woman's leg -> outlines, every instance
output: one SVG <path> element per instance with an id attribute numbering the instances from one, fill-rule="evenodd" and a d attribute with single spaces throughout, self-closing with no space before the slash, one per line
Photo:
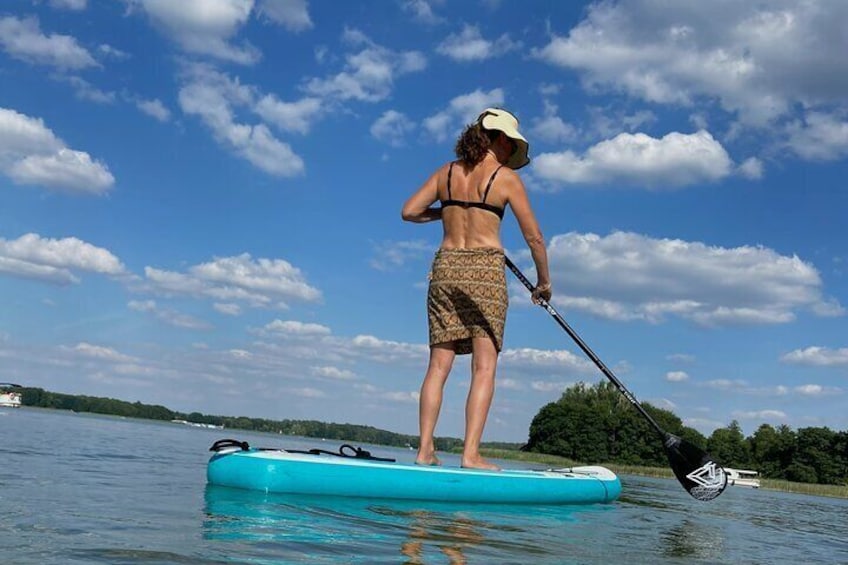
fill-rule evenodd
<path id="1" fill-rule="evenodd" d="M 474 337 L 473 341 L 472 364 L 472 380 L 466 404 L 466 425 L 464 449 L 462 459 L 462 467 L 468 467 L 498 470 L 498 466 L 488 462 L 480 455 L 479 450 L 483 432 L 494 393 L 495 379 L 498 357 L 498 352 L 492 339 L 487 337 Z"/>
<path id="2" fill-rule="evenodd" d="M 421 387 L 419 402 L 419 418 L 420 440 L 416 463 L 427 465 L 438 465 L 439 461 L 435 454 L 434 433 L 442 402 L 444 386 L 449 375 L 455 356 L 454 346 L 452 342 L 432 346 L 430 350 L 430 356 L 428 368 Z"/>

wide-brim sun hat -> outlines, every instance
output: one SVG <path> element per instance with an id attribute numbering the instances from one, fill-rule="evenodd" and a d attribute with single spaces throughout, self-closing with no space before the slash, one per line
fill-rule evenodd
<path id="1" fill-rule="evenodd" d="M 482 112 L 478 118 L 478 122 L 484 129 L 501 131 L 516 143 L 516 149 L 507 161 L 506 166 L 515 170 L 525 166 L 530 162 L 529 154 L 529 143 L 522 134 L 518 131 L 519 121 L 511 112 L 500 108 L 487 108 Z"/>

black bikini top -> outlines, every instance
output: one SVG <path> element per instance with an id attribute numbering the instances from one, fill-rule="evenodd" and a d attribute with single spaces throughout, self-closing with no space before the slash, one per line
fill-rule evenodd
<path id="1" fill-rule="evenodd" d="M 489 191 L 496 176 L 503 165 L 500 166 L 494 171 L 489 180 L 481 202 L 455 200 L 451 197 L 451 182 L 452 170 L 454 163 L 451 163 L 448 174 L 447 183 L 447 191 L 448 199 L 441 202 L 442 208 L 453 206 L 458 206 L 466 209 L 471 208 L 479 208 L 493 213 L 502 219 L 504 215 L 504 208 L 493 205 L 486 202 Z"/>

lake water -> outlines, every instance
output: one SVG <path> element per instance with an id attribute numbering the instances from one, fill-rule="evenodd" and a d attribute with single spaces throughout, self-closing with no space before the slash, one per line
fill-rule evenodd
<path id="1" fill-rule="evenodd" d="M 274 563 L 541 564 L 648 563 L 848 563 L 848 501 L 731 487 L 718 499 L 704 504 L 689 497 L 676 481 L 624 476 L 624 495 L 614 504 L 579 507 L 456 505 L 272 495 L 206 485 L 205 468 L 212 442 L 223 437 L 235 437 L 258 447 L 319 448 L 336 450 L 340 443 L 229 430 L 211 430 L 180 425 L 26 408 L 0 410 L 0 564 L 101 563 L 116 564 Z M 399 449 L 364 446 L 375 454 L 411 462 L 415 452 Z M 446 464 L 456 464 L 456 457 L 445 456 Z"/>

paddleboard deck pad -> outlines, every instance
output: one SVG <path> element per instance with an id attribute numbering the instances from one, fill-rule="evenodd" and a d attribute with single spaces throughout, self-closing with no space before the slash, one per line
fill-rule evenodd
<path id="1" fill-rule="evenodd" d="M 375 457 L 365 450 L 344 444 L 337 453 L 320 450 L 299 451 L 250 447 L 246 442 L 227 439 L 218 441 L 209 449 L 214 452 L 207 465 L 207 479 L 210 484 L 276 493 L 381 499 L 421 500 L 445 502 L 512 504 L 578 504 L 607 503 L 616 500 L 621 492 L 621 481 L 611 470 L 599 466 L 589 466 L 542 470 L 505 469 L 498 471 L 471 469 L 449 466 L 424 466 L 397 462 L 392 459 Z"/>

